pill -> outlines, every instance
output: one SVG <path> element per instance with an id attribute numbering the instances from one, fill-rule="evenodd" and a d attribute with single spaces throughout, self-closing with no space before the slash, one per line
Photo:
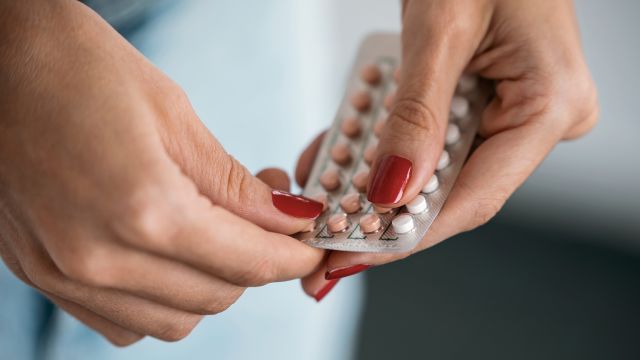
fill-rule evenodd
<path id="1" fill-rule="evenodd" d="M 407 210 L 412 214 L 419 214 L 427 210 L 428 208 L 427 202 L 424 196 L 420 195 L 417 195 L 414 199 L 407 203 L 406 206 Z"/>
<path id="2" fill-rule="evenodd" d="M 351 98 L 351 103 L 353 107 L 357 110 L 361 112 L 363 112 L 367 111 L 370 107 L 372 102 L 371 97 L 368 92 L 364 91 L 357 91 Z"/>
<path id="3" fill-rule="evenodd" d="M 342 213 L 338 213 L 333 215 L 328 219 L 327 224 L 328 230 L 333 233 L 343 232 L 347 230 L 349 223 L 346 214 Z"/>
<path id="4" fill-rule="evenodd" d="M 325 190 L 330 191 L 332 191 L 336 189 L 340 186 L 340 181 L 338 172 L 335 170 L 327 170 L 321 175 L 319 179 L 321 184 Z"/>
<path id="5" fill-rule="evenodd" d="M 456 119 L 464 118 L 468 113 L 469 111 L 469 101 L 464 97 L 455 95 L 452 99 L 451 104 L 451 112 Z"/>
<path id="6" fill-rule="evenodd" d="M 380 69 L 376 64 L 370 64 L 365 66 L 362 70 L 361 75 L 362 80 L 371 85 L 376 85 L 381 82 L 382 77 L 382 73 Z"/>
<path id="7" fill-rule="evenodd" d="M 439 186 L 439 182 L 437 177 L 435 174 L 431 176 L 426 185 L 422 188 L 422 192 L 427 194 L 432 193 L 437 190 Z"/>
<path id="8" fill-rule="evenodd" d="M 473 75 L 467 74 L 463 74 L 460 78 L 458 82 L 458 91 L 462 93 L 467 93 L 475 89 L 477 85 L 478 81 L 477 77 Z"/>
<path id="9" fill-rule="evenodd" d="M 392 208 L 390 208 L 379 206 L 374 204 L 373 207 L 374 212 L 380 214 L 384 214 L 388 213 L 392 211 Z"/>
<path id="10" fill-rule="evenodd" d="M 360 218 L 359 223 L 361 231 L 366 234 L 371 233 L 375 233 L 381 229 L 381 221 L 380 217 L 376 214 L 369 213 L 371 214 L 366 214 Z"/>
<path id="11" fill-rule="evenodd" d="M 441 170 L 447 167 L 450 163 L 450 157 L 449 153 L 445 150 L 443 150 L 443 152 L 441 154 L 436 167 L 436 170 Z"/>
<path id="12" fill-rule="evenodd" d="M 378 147 L 375 145 L 371 145 L 365 149 L 363 156 L 364 162 L 370 166 L 371 166 L 372 163 L 375 156 L 376 147 Z"/>
<path id="13" fill-rule="evenodd" d="M 445 141 L 446 145 L 450 145 L 454 144 L 459 141 L 461 135 L 460 133 L 460 129 L 457 124 L 449 123 L 447 127 Z"/>
<path id="14" fill-rule="evenodd" d="M 353 117 L 348 117 L 344 119 L 341 125 L 341 130 L 344 135 L 350 138 L 355 138 L 359 136 L 361 132 L 361 126 L 359 117 L 351 116 Z"/>
<path id="15" fill-rule="evenodd" d="M 341 199 L 340 204 L 341 208 L 348 214 L 357 213 L 361 208 L 360 195 L 357 193 L 351 193 L 346 195 Z"/>
<path id="16" fill-rule="evenodd" d="M 364 170 L 366 171 L 361 171 L 355 174 L 352 179 L 352 183 L 355 189 L 359 192 L 365 192 L 367 187 L 368 181 L 369 171 Z"/>
<path id="17" fill-rule="evenodd" d="M 393 105 L 395 97 L 395 91 L 393 92 L 391 92 L 385 96 L 384 101 L 384 107 L 389 111 L 390 111 Z"/>
<path id="18" fill-rule="evenodd" d="M 414 224 L 413 219 L 410 215 L 406 214 L 402 214 L 392 219 L 392 226 L 394 231 L 398 234 L 404 234 L 409 232 L 414 229 Z"/>
<path id="19" fill-rule="evenodd" d="M 328 207 L 328 197 L 326 193 L 321 193 L 323 194 L 318 194 L 311 197 L 311 199 L 315 200 L 319 202 L 323 205 L 322 212 L 326 211 L 326 210 Z"/>
<path id="20" fill-rule="evenodd" d="M 376 137 L 380 137 L 384 128 L 386 121 L 383 117 L 382 119 L 377 120 L 373 128 L 373 132 Z"/>
<path id="21" fill-rule="evenodd" d="M 349 164 L 352 159 L 351 151 L 348 145 L 344 143 L 338 143 L 332 147 L 331 152 L 330 150 L 331 157 L 335 163 L 343 166 Z"/>

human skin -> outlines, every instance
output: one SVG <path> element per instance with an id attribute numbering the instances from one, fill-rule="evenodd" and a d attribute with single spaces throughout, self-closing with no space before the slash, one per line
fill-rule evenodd
<path id="1" fill-rule="evenodd" d="M 282 193 L 272 193 L 272 187 L 286 190 L 289 181 L 277 171 L 266 171 L 259 176 L 269 184 L 255 177 L 227 153 L 197 117 L 183 91 L 142 56 L 96 14 L 79 2 L 68 0 L 0 1 L 0 232 L 0 255 L 8 267 L 23 281 L 117 345 L 128 345 L 147 335 L 169 341 L 184 338 L 204 315 L 225 311 L 248 287 L 303 277 L 315 271 L 322 263 L 324 252 L 302 244 L 287 235 L 306 228 L 322 205 Z"/>
<path id="2" fill-rule="evenodd" d="M 402 3 L 402 63 L 399 85 L 393 107 L 380 139 L 368 187 L 368 199 L 400 199 L 394 203 L 376 203 L 386 207 L 400 207 L 415 197 L 433 173 L 443 145 L 450 104 L 457 80 L 462 73 L 475 74 L 492 81 L 495 86 L 495 96 L 483 112 L 479 132 L 482 142 L 473 152 L 463 167 L 443 209 L 425 237 L 412 251 L 400 254 L 353 253 L 332 251 L 323 270 L 303 280 L 303 287 L 310 295 L 322 286 L 332 287 L 338 278 L 354 274 L 367 268 L 401 259 L 430 247 L 456 234 L 473 229 L 489 221 L 499 210 L 508 198 L 531 174 L 558 142 L 578 138 L 593 128 L 599 115 L 596 90 L 583 56 L 573 4 L 567 0 L 528 1 L 524 0 L 450 0 L 446 1 L 410 0 Z M 403 174 L 380 174 L 380 160 L 389 155 L 399 156 L 411 162 L 410 178 L 402 189 L 382 189 L 384 194 L 371 189 L 373 178 L 383 176 L 392 178 Z M 320 143 L 318 138 L 301 154 L 295 177 L 300 184 L 305 183 Z"/>

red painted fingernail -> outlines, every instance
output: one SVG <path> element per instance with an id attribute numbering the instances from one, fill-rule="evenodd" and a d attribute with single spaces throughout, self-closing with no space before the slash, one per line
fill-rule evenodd
<path id="1" fill-rule="evenodd" d="M 325 279 L 328 280 L 338 279 L 356 274 L 365 270 L 371 267 L 371 265 L 360 264 L 358 265 L 350 266 L 336 269 L 325 272 Z"/>
<path id="2" fill-rule="evenodd" d="M 410 177 L 412 168 L 412 164 L 410 160 L 396 155 L 387 155 L 380 159 L 375 175 L 371 179 L 368 195 L 367 196 L 369 201 L 376 204 L 395 204 L 400 200 Z"/>
<path id="3" fill-rule="evenodd" d="M 317 302 L 320 302 L 334 287 L 340 279 L 335 279 L 330 281 L 326 284 L 313 296 Z"/>
<path id="4" fill-rule="evenodd" d="M 315 219 L 319 216 L 323 208 L 323 204 L 305 197 L 296 195 L 287 192 L 276 190 L 272 190 L 272 201 L 275 207 L 284 213 L 299 218 Z"/>

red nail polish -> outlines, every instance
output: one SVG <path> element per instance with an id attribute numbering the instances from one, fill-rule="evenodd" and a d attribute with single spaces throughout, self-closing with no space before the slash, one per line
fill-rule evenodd
<path id="1" fill-rule="evenodd" d="M 330 281 L 326 284 L 313 296 L 317 302 L 319 302 L 330 292 L 340 279 L 335 279 Z"/>
<path id="2" fill-rule="evenodd" d="M 411 175 L 411 161 L 402 157 L 394 155 L 386 155 L 379 161 L 375 176 L 372 177 L 367 199 L 375 204 L 395 204 L 400 200 Z"/>
<path id="3" fill-rule="evenodd" d="M 272 190 L 272 201 L 275 207 L 284 213 L 299 218 L 316 219 L 322 211 L 323 207 L 322 203 L 309 199 L 305 197 L 296 195 L 287 192 L 276 190 Z"/>
<path id="4" fill-rule="evenodd" d="M 361 265 L 357 265 L 346 267 L 340 268 L 328 271 L 325 274 L 325 279 L 328 280 L 338 279 L 356 274 L 361 272 L 371 267 L 370 265 L 359 264 Z"/>

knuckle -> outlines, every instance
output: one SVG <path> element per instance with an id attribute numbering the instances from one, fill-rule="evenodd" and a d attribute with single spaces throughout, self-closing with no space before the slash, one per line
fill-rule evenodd
<path id="1" fill-rule="evenodd" d="M 224 164 L 222 168 L 223 174 L 226 173 L 226 177 L 220 177 L 225 182 L 217 184 L 219 188 L 217 192 L 223 196 L 226 204 L 232 204 L 235 206 L 241 206 L 244 204 L 250 204 L 254 203 L 254 198 L 256 194 L 251 188 L 252 182 L 252 176 L 245 167 L 230 155 L 226 154 Z"/>
<path id="2" fill-rule="evenodd" d="M 435 114 L 431 108 L 424 102 L 413 97 L 404 97 L 396 100 L 389 121 L 393 129 L 403 132 L 412 133 L 417 130 L 427 136 L 436 134 L 437 130 L 437 124 Z"/>
<path id="3" fill-rule="evenodd" d="M 95 246 L 84 246 L 73 251 L 73 256 L 66 257 L 57 262 L 58 268 L 68 278 L 79 282 L 88 285 L 100 287 L 109 286 L 117 281 L 116 276 L 118 266 L 115 266 L 112 257 L 106 252 Z"/>
<path id="4" fill-rule="evenodd" d="M 165 323 L 158 326 L 158 330 L 156 337 L 162 340 L 172 342 L 182 340 L 188 336 L 202 318 L 202 316 L 188 314 L 174 320 L 165 322 Z"/>

